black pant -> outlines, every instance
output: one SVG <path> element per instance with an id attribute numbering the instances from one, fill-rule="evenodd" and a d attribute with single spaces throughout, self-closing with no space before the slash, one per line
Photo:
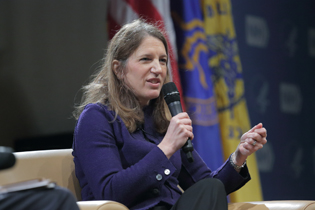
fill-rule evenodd
<path id="1" fill-rule="evenodd" d="M 66 210 L 80 210 L 76 203 L 76 201 L 74 197 L 69 190 L 57 186 L 57 187 L 50 189 L 37 189 L 21 191 L 4 194 L 0 194 L 0 209 L 7 210 Z"/>
<path id="2" fill-rule="evenodd" d="M 223 184 L 220 180 L 213 178 L 208 178 L 200 181 L 196 183 L 185 191 L 171 209 L 172 210 L 227 210 L 228 207 L 225 188 Z"/>

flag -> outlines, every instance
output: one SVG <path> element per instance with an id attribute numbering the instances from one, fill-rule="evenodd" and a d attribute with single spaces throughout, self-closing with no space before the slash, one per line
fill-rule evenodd
<path id="1" fill-rule="evenodd" d="M 194 137 L 193 144 L 195 148 L 208 166 L 213 169 L 218 168 L 223 162 L 223 157 L 218 120 L 215 98 L 211 78 L 211 71 L 208 64 L 209 54 L 206 37 L 204 29 L 204 22 L 202 16 L 202 12 L 199 1 L 183 0 L 171 0 L 171 9 L 176 35 L 176 42 L 178 51 L 178 63 L 180 75 L 182 83 L 184 97 L 188 114 L 192 120 Z"/>
<path id="2" fill-rule="evenodd" d="M 242 75 L 242 69 L 236 39 L 231 10 L 231 5 L 230 0 L 203 0 L 203 7 L 205 22 L 205 29 L 208 48 L 210 51 L 210 58 L 208 63 L 213 71 L 213 85 L 214 85 L 221 132 L 222 141 L 225 158 L 228 158 L 230 154 L 234 151 L 239 143 L 241 135 L 251 128 L 244 95 L 244 85 Z M 252 180 L 239 190 L 231 194 L 230 198 L 232 202 L 254 201 L 258 201 L 262 200 L 262 195 L 259 174 L 254 153 L 247 159 L 247 163 L 252 179 Z"/>
<path id="3" fill-rule="evenodd" d="M 182 90 L 180 78 L 177 63 L 176 44 L 174 30 L 170 12 L 170 4 L 169 0 L 140 0 L 142 1 L 134 0 L 110 0 L 108 7 L 108 26 L 109 38 L 111 39 L 114 35 L 124 24 L 129 23 L 136 19 L 141 18 L 154 25 L 157 25 L 161 31 L 165 32 L 165 36 L 168 44 L 169 52 L 169 66 L 171 79 L 176 85 L 181 95 L 182 94 Z M 185 106 L 182 97 L 181 100 L 183 110 L 185 110 Z"/>

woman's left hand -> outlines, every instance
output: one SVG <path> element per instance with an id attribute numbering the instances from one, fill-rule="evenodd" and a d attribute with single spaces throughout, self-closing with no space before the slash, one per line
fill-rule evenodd
<path id="1" fill-rule="evenodd" d="M 263 127 L 262 123 L 259 123 L 247 132 L 243 134 L 240 140 L 240 142 L 235 152 L 235 158 L 234 163 L 237 165 L 241 165 L 244 163 L 248 156 L 260 149 L 264 147 L 262 146 L 267 143 L 267 138 L 266 140 L 267 134 L 267 130 Z"/>

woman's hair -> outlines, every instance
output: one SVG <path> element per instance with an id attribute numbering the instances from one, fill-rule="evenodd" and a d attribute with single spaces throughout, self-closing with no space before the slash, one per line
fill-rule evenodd
<path id="1" fill-rule="evenodd" d="M 156 27 L 145 22 L 144 20 L 139 19 L 123 26 L 115 35 L 110 42 L 109 46 L 105 55 L 103 66 L 100 69 L 93 77 L 91 82 L 87 85 L 83 87 L 83 94 L 81 104 L 75 107 L 73 114 L 76 119 L 78 119 L 85 106 L 90 103 L 101 103 L 107 106 L 116 113 L 116 117 L 119 115 L 131 133 L 135 131 L 138 125 L 144 123 L 144 114 L 139 102 L 134 94 L 126 84 L 125 85 L 124 79 L 126 72 L 126 66 L 128 59 L 131 55 L 140 45 L 146 36 L 151 36 L 160 40 L 164 45 L 167 56 L 168 54 L 168 48 L 166 39 L 162 32 Z M 153 117 L 156 130 L 161 133 L 165 133 L 169 125 L 170 113 L 161 93 L 158 98 L 154 100 L 154 105 Z M 113 61 L 117 59 L 120 63 L 116 72 L 113 71 Z M 167 70 L 167 75 L 163 84 L 169 82 L 170 79 L 168 69 Z"/>

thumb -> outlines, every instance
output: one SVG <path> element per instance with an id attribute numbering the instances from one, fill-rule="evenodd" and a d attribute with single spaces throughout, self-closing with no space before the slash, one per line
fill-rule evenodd
<path id="1" fill-rule="evenodd" d="M 255 129 L 258 129 L 263 127 L 263 125 L 264 124 L 260 123 L 256 125 L 247 132 L 254 132 Z"/>

